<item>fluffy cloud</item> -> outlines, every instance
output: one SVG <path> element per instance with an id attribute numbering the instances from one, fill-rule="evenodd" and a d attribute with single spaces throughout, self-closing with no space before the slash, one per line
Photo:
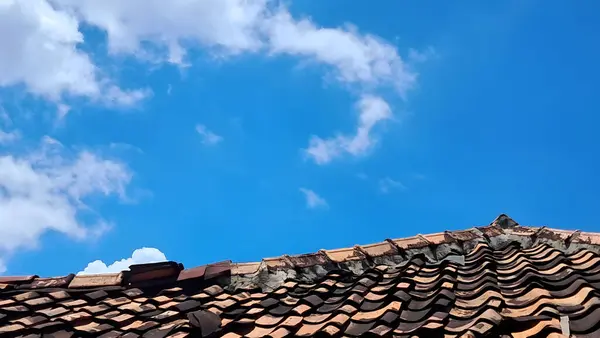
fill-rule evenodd
<path id="1" fill-rule="evenodd" d="M 372 84 L 391 83 L 401 92 L 411 87 L 417 76 L 410 71 L 394 46 L 374 36 L 361 34 L 355 28 L 322 28 L 308 19 L 297 20 L 276 0 L 175 0 L 167 2 L 160 0 L 132 0 L 128 1 L 112 0 L 101 1 L 91 0 L 52 0 L 57 4 L 76 13 L 78 18 L 107 32 L 110 51 L 114 53 L 126 53 L 146 58 L 150 50 L 144 48 L 144 42 L 150 42 L 166 53 L 161 59 L 181 64 L 188 49 L 196 46 L 215 47 L 216 51 L 226 54 L 246 52 L 266 51 L 273 54 L 287 54 L 307 57 L 336 68 L 342 81 Z"/>
<path id="2" fill-rule="evenodd" d="M 393 87 L 403 98 L 416 81 L 417 76 L 399 54 L 395 46 L 375 36 L 363 33 L 349 25 L 334 28 L 322 27 L 307 18 L 296 18 L 277 0 L 142 0 L 3 0 L 0 4 L 0 43 L 7 52 L 0 55 L 0 86 L 24 84 L 31 92 L 56 100 L 65 95 L 83 96 L 121 106 L 131 106 L 151 93 L 144 90 L 125 91 L 110 81 L 93 63 L 89 55 L 76 47 L 85 40 L 79 28 L 83 22 L 107 33 L 109 53 L 131 55 L 144 60 L 163 61 L 184 65 L 186 54 L 192 48 L 207 48 L 219 56 L 250 52 L 271 55 L 289 55 L 307 59 L 330 67 L 338 80 L 344 84 L 357 86 L 362 93 L 372 93 L 382 86 Z M 363 154 L 373 141 L 369 138 L 370 126 L 360 124 L 356 136 L 325 139 L 314 137 L 310 140 L 309 152 L 319 164 L 326 163 L 344 153 Z M 381 97 L 373 98 L 363 97 L 359 104 L 377 104 L 389 108 Z M 423 60 L 425 55 L 411 48 L 408 59 Z"/>
<path id="3" fill-rule="evenodd" d="M 349 154 L 353 156 L 360 156 L 366 154 L 373 146 L 376 142 L 372 134 L 372 129 L 379 123 L 392 117 L 391 109 L 387 103 L 380 97 L 370 95 L 366 95 L 361 98 L 357 104 L 357 109 L 359 112 L 359 119 L 356 132 L 352 135 L 338 135 L 327 139 L 323 139 L 317 136 L 312 136 L 309 142 L 309 146 L 304 153 L 318 164 L 326 164 L 332 161 L 332 160 L 345 154 Z"/>
<path id="4" fill-rule="evenodd" d="M 94 212 L 86 202 L 88 197 L 114 195 L 123 199 L 126 195 L 126 188 L 133 175 L 126 166 L 119 162 L 102 158 L 94 153 L 87 151 L 72 153 L 55 140 L 47 137 L 42 140 L 39 148 L 20 156 L 8 154 L 0 155 L 0 239 L 0 264 L 18 250 L 36 247 L 39 239 L 45 232 L 54 231 L 62 233 L 76 239 L 84 239 L 97 236 L 108 228 L 110 224 Z"/>
<path id="5" fill-rule="evenodd" d="M 130 265 L 139 264 L 159 262 L 167 260 L 166 255 L 156 248 L 143 247 L 133 251 L 131 257 L 118 260 L 108 265 L 99 259 L 89 263 L 84 270 L 78 272 L 78 275 L 109 273 L 117 273 L 128 269 Z"/>
<path id="6" fill-rule="evenodd" d="M 259 26 L 266 18 L 267 0 L 173 0 L 168 2 L 161 0 L 131 0 L 127 1 L 113 0 L 98 1 L 94 0 L 53 0 L 53 2 L 67 9 L 74 10 L 80 19 L 107 32 L 110 52 L 133 54 L 145 57 L 149 50 L 144 50 L 143 43 L 150 42 L 162 48 L 167 54 L 164 59 L 176 63 L 181 63 L 187 51 L 184 45 L 200 45 L 218 48 L 229 53 L 254 50 L 261 46 L 261 40 Z"/>
<path id="7" fill-rule="evenodd" d="M 320 196 L 312 190 L 304 188 L 299 188 L 300 192 L 305 196 L 307 208 L 312 209 L 323 208 L 327 208 L 328 204 L 325 199 Z"/>
<path id="8" fill-rule="evenodd" d="M 46 0 L 1 0 L 0 5 L 0 44 L 2 48 L 0 55 L 0 87 L 23 85 L 33 94 L 58 102 L 65 96 L 80 96 L 122 106 L 132 105 L 147 95 L 147 91 L 143 90 L 124 91 L 108 79 L 93 63 L 86 53 L 78 49 L 77 45 L 84 42 L 84 36 L 79 30 L 79 21 L 71 13 L 59 10 Z"/>
<path id="9" fill-rule="evenodd" d="M 167 2 L 160 0 L 132 0 L 128 1 L 112 0 L 99 1 L 93 0 L 51 0 L 62 9 L 75 14 L 79 20 L 107 32 L 109 52 L 132 55 L 145 59 L 164 61 L 185 65 L 185 56 L 190 48 L 207 48 L 221 56 L 249 52 L 264 52 L 270 55 L 284 54 L 310 59 L 329 66 L 336 72 L 336 78 L 344 83 L 357 84 L 363 88 L 372 89 L 384 85 L 393 86 L 402 96 L 414 85 L 417 76 L 400 56 L 393 45 L 373 35 L 363 34 L 351 26 L 333 28 L 321 27 L 307 18 L 297 19 L 277 0 L 174 0 Z"/>
<path id="10" fill-rule="evenodd" d="M 197 124 L 199 125 L 196 125 L 196 129 L 197 133 L 201 136 L 202 142 L 203 144 L 208 145 L 214 145 L 222 141 L 223 139 L 221 136 L 216 134 L 211 131 L 205 126 L 201 124 Z"/>

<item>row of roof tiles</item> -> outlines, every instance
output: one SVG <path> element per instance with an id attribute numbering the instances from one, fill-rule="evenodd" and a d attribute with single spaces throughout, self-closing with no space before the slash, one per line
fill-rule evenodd
<path id="1" fill-rule="evenodd" d="M 63 277 L 41 278 L 37 275 L 23 276 L 0 276 L 0 290 L 10 288 L 46 288 L 50 287 L 73 288 L 84 288 L 110 286 L 129 286 L 142 287 L 146 284 L 157 281 L 182 282 L 193 279 L 208 280 L 229 275 L 249 275 L 257 273 L 262 266 L 269 270 L 307 268 L 318 265 L 345 263 L 357 261 L 369 261 L 379 257 L 390 256 L 410 257 L 412 251 L 427 250 L 435 251 L 438 246 L 453 244 L 455 248 L 461 249 L 464 243 L 476 241 L 489 241 L 496 237 L 506 235 L 518 236 L 529 239 L 532 243 L 538 241 L 555 241 L 567 246 L 574 244 L 600 245 L 600 234 L 554 229 L 543 227 L 529 227 L 521 226 L 505 215 L 501 215 L 488 226 L 476 227 L 466 230 L 444 232 L 397 239 L 388 239 L 379 243 L 332 250 L 320 250 L 315 253 L 292 256 L 288 255 L 272 258 L 265 258 L 261 262 L 243 263 L 234 263 L 227 261 L 186 269 L 179 263 L 173 261 L 133 265 L 128 270 L 118 273 L 83 275 L 71 274 Z"/>

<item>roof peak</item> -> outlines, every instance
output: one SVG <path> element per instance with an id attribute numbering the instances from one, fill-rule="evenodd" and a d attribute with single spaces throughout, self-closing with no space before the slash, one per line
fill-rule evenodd
<path id="1" fill-rule="evenodd" d="M 519 224 L 506 214 L 502 213 L 497 217 L 494 220 L 490 225 L 493 225 L 498 226 L 502 228 L 511 228 L 515 226 L 518 226 Z"/>

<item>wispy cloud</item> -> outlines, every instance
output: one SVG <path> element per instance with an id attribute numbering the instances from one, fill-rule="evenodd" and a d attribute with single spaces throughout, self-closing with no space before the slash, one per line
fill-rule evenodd
<path id="1" fill-rule="evenodd" d="M 356 173 L 356 177 L 362 180 L 367 180 L 369 178 L 368 175 L 362 172 L 357 174 Z"/>
<path id="2" fill-rule="evenodd" d="M 402 183 L 400 181 L 394 180 L 388 177 L 384 178 L 379 181 L 379 190 L 383 193 L 389 193 L 394 190 L 407 190 L 407 187 Z"/>
<path id="3" fill-rule="evenodd" d="M 430 46 L 430 47 L 426 48 L 425 50 L 421 51 L 411 48 L 408 55 L 408 60 L 412 62 L 417 63 L 425 62 L 433 58 L 437 57 L 437 54 L 434 48 Z"/>
<path id="4" fill-rule="evenodd" d="M 305 151 L 306 156 L 312 159 L 316 163 L 320 165 L 326 164 L 339 157 L 345 154 L 353 156 L 358 156 L 365 155 L 377 142 L 372 134 L 372 130 L 379 122 L 392 118 L 391 110 L 387 102 L 380 97 L 369 95 L 364 95 L 357 104 L 357 108 L 360 113 L 358 126 L 355 135 L 340 135 L 326 139 L 321 138 L 313 135 L 309 142 L 309 146 Z"/>
<path id="5" fill-rule="evenodd" d="M 300 188 L 299 190 L 304 194 L 306 200 L 306 204 L 307 208 L 311 209 L 324 208 L 328 208 L 328 204 L 327 201 L 312 190 L 304 188 Z"/>
<path id="6" fill-rule="evenodd" d="M 2 145 L 14 142 L 20 139 L 21 135 L 19 131 L 6 131 L 0 130 L 0 145 Z"/>
<path id="7" fill-rule="evenodd" d="M 219 143 L 223 141 L 223 137 L 214 133 L 208 129 L 205 125 L 199 124 L 197 125 L 196 126 L 196 130 L 201 137 L 202 141 L 203 144 L 208 145 L 214 145 Z"/>

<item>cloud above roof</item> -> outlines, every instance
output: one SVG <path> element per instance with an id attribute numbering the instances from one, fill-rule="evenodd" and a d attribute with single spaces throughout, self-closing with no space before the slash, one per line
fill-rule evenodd
<path id="1" fill-rule="evenodd" d="M 26 152 L 22 155 L 0 155 L 0 239 L 0 274 L 5 268 L 1 263 L 19 249 L 36 247 L 41 236 L 48 231 L 57 231 L 75 239 L 83 239 L 96 237 L 110 227 L 110 222 L 105 220 L 85 203 L 88 198 L 94 196 L 108 196 L 113 195 L 122 200 L 126 200 L 126 189 L 132 178 L 132 173 L 126 165 L 114 160 L 106 159 L 95 153 L 87 150 L 75 152 L 65 147 L 55 139 L 45 137 L 35 149 Z"/>
<path id="2" fill-rule="evenodd" d="M 351 25 L 324 27 L 309 18 L 295 16 L 278 0 L 174 0 L 170 1 L 154 0 L 6 0 L 0 2 L 0 43 L 4 52 L 0 54 L 0 88 L 18 88 L 55 106 L 59 118 L 64 117 L 79 100 L 111 108 L 134 107 L 152 95 L 152 91 L 144 87 L 128 87 L 119 81 L 119 75 L 104 68 L 114 55 L 150 65 L 167 63 L 182 67 L 189 66 L 188 54 L 197 49 L 205 50 L 216 59 L 228 61 L 241 54 L 254 54 L 266 57 L 291 56 L 302 62 L 325 66 L 327 76 L 356 96 L 356 105 L 359 112 L 356 130 L 327 137 L 309 136 L 305 154 L 317 164 L 326 164 L 345 157 L 367 155 L 377 141 L 377 126 L 392 118 L 391 100 L 381 92 L 391 89 L 396 96 L 404 98 L 417 81 L 417 74 L 401 56 L 394 45 L 376 36 L 364 33 Z M 132 176 L 130 169 L 121 161 L 103 158 L 100 154 L 87 150 L 76 151 L 46 138 L 38 148 L 24 153 L 9 151 L 0 157 L 0 222 L 0 235 L 11 240 L 0 243 L 0 259 L 5 259 L 21 248 L 35 247 L 40 236 L 47 231 L 56 231 L 74 238 L 88 238 L 109 228 L 111 224 L 84 202 L 91 196 L 116 197 L 123 200 Z M 90 46 L 83 32 L 84 25 L 106 34 L 108 58 L 106 63 L 98 63 L 98 55 L 104 56 L 103 46 Z M 6 145 L 27 137 L 20 129 L 0 130 L 0 144 Z M 224 139 L 201 124 L 197 130 L 206 145 L 219 143 Z M 327 201 L 307 188 L 304 192 L 309 208 L 327 207 Z M 92 217 L 81 218 L 82 213 L 90 213 Z"/>
<path id="3" fill-rule="evenodd" d="M 299 188 L 300 191 L 304 196 L 306 200 L 306 207 L 310 209 L 327 208 L 329 207 L 327 201 L 322 197 L 312 190 L 304 188 Z"/>
<path id="4" fill-rule="evenodd" d="M 305 151 L 306 156 L 319 165 L 327 164 L 333 160 L 344 155 L 363 156 L 367 154 L 373 147 L 376 143 L 372 131 L 376 125 L 384 121 L 392 118 L 392 114 L 390 106 L 381 97 L 366 95 L 359 100 L 356 106 L 359 113 L 359 122 L 356 131 L 354 135 L 339 135 L 325 139 L 313 135 L 310 139 L 309 146 Z"/>
<path id="5" fill-rule="evenodd" d="M 9 0 L 0 4 L 0 32 L 16 32 L 0 34 L 0 43 L 8 52 L 0 56 L 0 86 L 24 85 L 30 92 L 58 102 L 73 96 L 80 96 L 117 106 L 132 106 L 151 95 L 151 91 L 145 88 L 123 89 L 93 62 L 93 55 L 76 47 L 85 41 L 79 26 L 84 24 L 96 27 L 107 34 L 109 54 L 131 56 L 144 62 L 159 63 L 165 62 L 183 66 L 188 66 L 186 56 L 193 49 L 207 49 L 216 56 L 222 58 L 243 53 L 258 53 L 266 56 L 287 55 L 327 66 L 333 78 L 343 85 L 355 88 L 361 94 L 357 104 L 362 112 L 355 135 L 334 137 L 323 139 L 313 135 L 309 140 L 308 154 L 319 164 L 326 164 L 346 153 L 352 156 L 363 156 L 375 141 L 371 132 L 373 124 L 391 118 L 391 108 L 384 98 L 376 93 L 381 88 L 392 88 L 403 99 L 416 82 L 417 74 L 399 54 L 395 46 L 376 36 L 362 33 L 355 27 L 348 25 L 341 27 L 322 27 L 308 18 L 296 18 L 277 0 L 209 0 L 199 1 L 175 0 L 166 2 L 159 0 L 104 1 L 86 0 Z M 365 123 L 364 117 L 376 111 L 382 114 L 377 121 Z M 412 60 L 418 51 L 410 49 L 408 60 Z"/>
<path id="6" fill-rule="evenodd" d="M 78 19 L 68 12 L 56 9 L 46 0 L 9 0 L 0 2 L 0 43 L 3 51 L 0 55 L 0 87 L 24 85 L 30 93 L 58 102 L 66 96 L 84 97 L 111 105 L 132 106 L 149 94 L 148 89 L 123 90 L 96 66 L 88 54 L 76 47 L 84 41 L 84 35 L 80 32 Z"/>
<path id="7" fill-rule="evenodd" d="M 101 260 L 96 260 L 89 263 L 87 265 L 83 270 L 77 273 L 79 275 L 113 273 L 117 273 L 128 269 L 130 265 L 138 264 L 153 263 L 167 260 L 166 255 L 157 248 L 143 247 L 133 251 L 131 257 L 117 260 L 110 264 L 107 264 Z"/>

